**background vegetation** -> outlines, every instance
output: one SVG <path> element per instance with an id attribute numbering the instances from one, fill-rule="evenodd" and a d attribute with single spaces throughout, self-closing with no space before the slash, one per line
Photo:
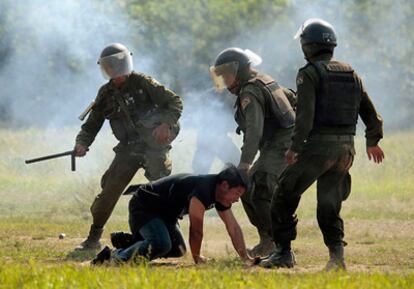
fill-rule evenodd
<path id="1" fill-rule="evenodd" d="M 414 179 L 414 134 L 412 130 L 414 101 L 412 95 L 414 84 L 413 31 L 414 7 L 410 0 L 354 0 L 346 1 L 266 0 L 246 1 L 212 0 L 187 1 L 181 0 L 106 0 L 74 1 L 1 0 L 0 8 L 0 288 L 317 288 L 414 288 Z M 23 159 L 70 149 L 79 127 L 75 117 L 93 97 L 103 81 L 95 64 L 101 49 L 108 43 L 117 41 L 125 43 L 133 50 L 136 69 L 152 75 L 181 94 L 185 100 L 182 132 L 174 144 L 171 154 L 174 173 L 194 171 L 193 157 L 204 158 L 208 148 L 217 147 L 221 152 L 209 161 L 211 171 L 218 171 L 235 148 L 225 148 L 230 141 L 240 146 L 241 138 L 233 133 L 232 99 L 212 94 L 208 70 L 218 52 L 228 46 L 238 46 L 258 52 L 264 59 L 261 69 L 271 74 L 284 85 L 293 88 L 297 69 L 304 63 L 298 43 L 291 38 L 301 23 L 309 17 L 323 17 L 335 25 L 339 40 L 336 56 L 352 63 L 363 77 L 369 92 L 385 121 L 385 139 L 381 142 L 386 154 L 386 160 L 380 167 L 366 160 L 363 137 L 357 137 L 357 155 L 352 170 L 353 190 L 342 211 L 346 228 L 346 255 L 349 272 L 328 274 L 321 272 L 327 259 L 327 252 L 317 225 L 315 213 L 315 187 L 310 188 L 303 197 L 298 213 L 300 218 L 298 239 L 293 243 L 299 265 L 292 270 L 264 270 L 257 268 L 246 269 L 237 259 L 223 226 L 213 210 L 207 213 L 203 254 L 215 259 L 205 266 L 193 267 L 190 255 L 178 260 L 163 260 L 138 266 L 91 268 L 88 262 L 93 255 L 74 255 L 71 250 L 84 238 L 90 224 L 89 207 L 98 190 L 100 177 L 108 166 L 113 156 L 111 149 L 116 141 L 105 126 L 85 159 L 78 159 L 78 172 L 71 173 L 69 158 L 26 166 Z M 127 212 L 128 197 L 122 197 L 106 228 L 103 241 L 107 244 L 110 231 L 128 230 Z M 238 203 L 234 209 L 250 246 L 257 242 L 257 234 L 249 223 L 241 207 Z M 132 183 L 146 182 L 140 171 Z M 183 234 L 188 234 L 188 219 L 182 221 Z M 67 237 L 60 240 L 58 235 L 63 232 Z"/>

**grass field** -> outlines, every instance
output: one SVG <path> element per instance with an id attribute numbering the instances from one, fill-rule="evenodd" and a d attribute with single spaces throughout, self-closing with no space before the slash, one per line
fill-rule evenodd
<path id="1" fill-rule="evenodd" d="M 0 133 L 0 288 L 414 288 L 414 139 L 414 132 L 389 133 L 382 143 L 386 154 L 384 165 L 377 166 L 366 159 L 362 137 L 357 139 L 357 156 L 351 172 L 353 177 L 353 190 L 349 199 L 344 203 L 342 214 L 345 220 L 347 245 L 346 252 L 348 272 L 326 274 L 322 271 L 327 259 L 327 251 L 316 223 L 315 210 L 315 191 L 314 186 L 303 196 L 298 214 L 300 219 L 298 239 L 294 243 L 298 264 L 294 269 L 267 270 L 258 268 L 246 268 L 238 261 L 223 226 L 214 212 L 209 212 L 206 222 L 203 254 L 214 259 L 208 264 L 193 267 L 190 255 L 182 259 L 163 260 L 138 266 L 92 268 L 88 262 L 90 256 L 70 254 L 73 247 L 81 241 L 87 232 L 90 222 L 89 206 L 98 190 L 100 177 L 112 159 L 113 138 L 106 130 L 99 137 L 86 158 L 78 161 L 78 172 L 70 173 L 70 160 L 64 159 L 26 166 L 23 159 L 36 156 L 71 149 L 76 129 L 67 128 L 63 130 L 22 130 L 13 132 L 3 129 Z M 180 137 L 172 153 L 175 173 L 189 171 L 194 145 L 194 137 L 189 133 Z M 109 232 L 117 230 L 127 230 L 127 197 L 121 199 L 105 230 L 104 243 L 108 243 Z M 257 239 L 254 229 L 248 222 L 241 207 L 238 203 L 235 210 L 245 233 L 248 245 L 254 245 Z M 181 224 L 187 238 L 188 223 L 186 219 Z M 222 166 L 218 159 L 213 165 L 213 172 Z M 139 172 L 133 182 L 139 182 L 144 179 Z M 58 235 L 63 231 L 67 238 L 59 240 Z"/>

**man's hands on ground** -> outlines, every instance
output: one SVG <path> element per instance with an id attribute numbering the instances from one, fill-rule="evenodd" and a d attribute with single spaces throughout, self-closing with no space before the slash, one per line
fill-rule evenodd
<path id="1" fill-rule="evenodd" d="M 195 264 L 204 264 L 211 260 L 211 259 L 201 255 L 197 256 L 195 256 L 193 257 Z"/>
<path id="2" fill-rule="evenodd" d="M 246 257 L 243 261 L 246 267 L 251 267 L 259 264 L 261 259 L 259 256 L 258 256 L 254 258 L 251 257 L 247 255 L 247 259 Z"/>
<path id="3" fill-rule="evenodd" d="M 159 144 L 167 144 L 170 142 L 171 138 L 171 132 L 170 125 L 166 124 L 167 123 L 162 123 L 153 130 L 153 136 Z"/>
<path id="4" fill-rule="evenodd" d="M 368 146 L 367 149 L 367 155 L 369 160 L 371 160 L 371 159 L 376 163 L 381 163 L 385 157 L 383 150 L 377 145 L 375 146 Z"/>
<path id="5" fill-rule="evenodd" d="M 75 153 L 75 156 L 80 157 L 81 157 L 85 156 L 88 150 L 89 149 L 79 144 L 76 144 L 74 149 Z"/>

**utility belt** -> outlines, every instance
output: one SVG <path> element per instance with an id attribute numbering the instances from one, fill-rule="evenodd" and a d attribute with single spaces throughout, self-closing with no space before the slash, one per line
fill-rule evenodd
<path id="1" fill-rule="evenodd" d="M 354 136 L 352 135 L 344 135 L 322 134 L 319 134 L 315 135 L 311 135 L 308 139 L 308 141 L 328 141 L 347 142 L 353 142 L 354 140 Z"/>
<path id="2" fill-rule="evenodd" d="M 140 145 L 146 143 L 143 140 L 138 137 L 137 137 L 133 139 L 131 139 L 120 141 L 121 144 L 125 146 L 131 146 Z"/>

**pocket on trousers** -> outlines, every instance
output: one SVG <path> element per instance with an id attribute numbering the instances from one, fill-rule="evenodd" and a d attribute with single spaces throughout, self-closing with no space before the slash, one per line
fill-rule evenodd
<path id="1" fill-rule="evenodd" d="M 351 180 L 351 176 L 348 172 L 345 176 L 344 181 L 343 195 L 342 200 L 345 201 L 349 196 L 351 192 L 351 185 L 352 181 Z"/>

